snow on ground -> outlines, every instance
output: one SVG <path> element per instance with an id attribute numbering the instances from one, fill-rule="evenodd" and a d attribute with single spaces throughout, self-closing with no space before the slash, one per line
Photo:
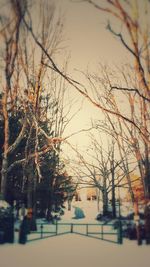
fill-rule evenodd
<path id="1" fill-rule="evenodd" d="M 79 223 L 81 222 L 86 223 L 97 223 L 97 219 L 96 221 L 95 219 L 98 213 L 97 206 L 97 205 L 96 201 L 87 201 L 83 202 L 81 201 L 75 202 L 75 200 L 72 204 L 71 212 L 67 210 L 67 205 L 66 203 L 65 213 L 62 217 L 61 222 L 70 222 Z M 82 209 L 84 213 L 85 217 L 85 218 L 79 220 L 75 219 L 73 219 L 75 215 L 74 213 L 75 211 L 75 207 L 78 207 Z"/>
<path id="2" fill-rule="evenodd" d="M 0 245 L 0 266 L 3 267 L 143 267 L 149 267 L 149 258 L 150 246 L 143 245 L 138 247 L 135 241 L 124 240 L 123 245 L 119 245 L 96 239 L 88 237 L 75 234 L 66 234 L 64 235 L 56 236 L 36 241 L 30 242 L 25 245 L 21 245 L 17 243 L 11 244 Z M 97 222 L 95 219 L 97 213 L 96 204 L 92 203 L 79 203 L 73 204 L 83 209 L 86 217 L 83 219 L 77 220 L 71 218 L 74 217 L 74 208 L 70 211 L 65 210 L 65 214 L 60 222 L 74 222 L 78 223 L 87 222 Z M 17 232 L 16 235 L 17 238 Z"/>
<path id="3" fill-rule="evenodd" d="M 149 258 L 150 246 L 137 246 L 135 241 L 125 241 L 124 245 L 120 245 L 109 243 L 105 241 L 98 240 L 74 234 L 68 234 L 66 235 L 58 236 L 32 242 L 25 245 L 13 244 L 15 245 L 7 244 L 0 247 L 0 266 L 3 267 L 46 267 L 87 267 L 140 267 L 149 267 Z"/>

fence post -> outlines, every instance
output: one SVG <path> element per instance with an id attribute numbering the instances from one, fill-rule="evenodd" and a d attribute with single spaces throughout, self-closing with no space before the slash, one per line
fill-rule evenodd
<path id="1" fill-rule="evenodd" d="M 71 233 L 73 233 L 73 224 L 71 224 Z"/>
<path id="2" fill-rule="evenodd" d="M 103 225 L 101 225 L 101 238 L 103 241 Z"/>
<path id="3" fill-rule="evenodd" d="M 40 229 L 41 227 L 41 240 L 43 237 L 43 226 L 42 223 Z"/>
<path id="4" fill-rule="evenodd" d="M 18 240 L 20 244 L 25 244 L 27 242 L 28 236 L 26 236 L 30 233 L 29 228 L 29 222 L 27 216 L 25 216 L 22 221 L 20 226 L 19 233 L 19 240 Z"/>
<path id="5" fill-rule="evenodd" d="M 58 221 L 56 219 L 56 236 L 58 233 Z"/>
<path id="6" fill-rule="evenodd" d="M 88 223 L 86 226 L 86 234 L 88 237 Z"/>
<path id="7" fill-rule="evenodd" d="M 118 222 L 118 242 L 119 244 L 123 244 L 123 238 L 122 233 L 123 235 L 122 230 L 122 223 L 120 219 Z"/>

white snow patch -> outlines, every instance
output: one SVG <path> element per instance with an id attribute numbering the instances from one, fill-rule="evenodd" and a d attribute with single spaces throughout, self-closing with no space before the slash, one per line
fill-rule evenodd
<path id="1" fill-rule="evenodd" d="M 150 247 L 145 245 L 141 246 L 137 246 L 135 241 L 125 241 L 123 245 L 114 244 L 103 241 L 81 236 L 74 234 L 69 234 L 60 236 L 53 237 L 42 240 L 32 242 L 25 245 L 13 244 L 15 245 L 7 244 L 0 247 L 0 261 L 2 267 L 45 267 L 78 267 L 118 267 L 149 267 L 149 257 Z"/>
<path id="2" fill-rule="evenodd" d="M 65 234 L 59 236 L 51 237 L 46 239 L 30 242 L 25 245 L 21 245 L 17 243 L 11 244 L 0 245 L 0 266 L 3 267 L 142 267 L 149 267 L 149 260 L 150 246 L 143 245 L 139 247 L 135 241 L 131 241 L 124 239 L 123 245 L 119 245 L 96 239 L 88 237 L 75 234 Z M 86 222 L 91 223 L 89 222 L 100 223 L 95 220 L 95 218 L 98 212 L 97 211 L 96 203 L 88 202 L 85 204 L 81 202 L 73 204 L 83 209 L 86 217 L 84 219 L 76 220 L 71 218 L 74 217 L 74 207 L 71 211 L 67 211 L 67 207 L 65 210 L 65 213 L 60 222 L 72 222 L 79 223 Z M 16 233 L 16 242 L 18 237 L 17 238 L 18 233 Z"/>
<path id="3" fill-rule="evenodd" d="M 72 204 L 71 212 L 67 210 L 67 205 L 66 203 L 65 213 L 61 218 L 61 222 L 65 222 L 84 223 L 97 223 L 96 217 L 98 213 L 97 206 L 97 205 L 96 201 L 88 201 L 82 202 L 84 201 L 77 201 L 79 202 L 74 201 Z M 86 218 L 78 219 L 73 219 L 75 215 L 74 212 L 75 212 L 75 208 L 73 207 L 78 207 L 82 209 L 84 213 L 85 217 Z"/>

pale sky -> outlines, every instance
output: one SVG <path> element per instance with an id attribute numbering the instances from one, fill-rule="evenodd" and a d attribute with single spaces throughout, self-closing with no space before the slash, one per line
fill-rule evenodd
<path id="1" fill-rule="evenodd" d="M 99 63 L 106 64 L 112 66 L 123 64 L 130 61 L 130 56 L 126 50 L 120 43 L 106 28 L 107 22 L 109 18 L 106 14 L 98 11 L 88 4 L 86 3 L 76 3 L 70 0 L 55 0 L 54 2 L 56 6 L 60 7 L 64 14 L 64 29 L 66 40 L 67 52 L 65 53 L 70 53 L 71 56 L 68 71 L 72 73 L 73 78 L 77 80 L 86 85 L 85 81 L 83 77 L 78 70 L 85 71 L 86 73 L 87 66 L 89 70 L 96 71 Z M 90 103 L 89 104 L 85 99 L 82 110 L 79 113 L 69 125 L 65 133 L 66 134 L 71 133 L 80 129 L 89 127 L 91 118 L 95 118 L 102 119 L 103 116 L 100 110 L 96 108 Z M 85 144 L 85 146 L 88 145 L 88 138 L 86 137 L 87 133 L 83 133 L 78 135 L 71 138 L 70 141 L 76 144 L 81 145 Z M 72 88 L 70 88 L 72 94 L 77 98 L 81 98 L 81 95 Z M 114 27 L 116 28 L 119 26 L 114 23 Z"/>
<path id="2" fill-rule="evenodd" d="M 110 64 L 123 63 L 125 60 L 128 61 L 128 55 L 125 50 L 122 46 L 106 28 L 107 22 L 110 19 L 108 15 L 97 10 L 85 2 L 81 3 L 75 3 L 70 0 L 60 0 L 55 2 L 57 7 L 59 1 L 61 7 L 64 11 L 65 23 L 65 30 L 68 48 L 71 53 L 71 60 L 74 67 L 80 69 L 85 69 L 88 64 L 96 64 L 99 62 Z"/>

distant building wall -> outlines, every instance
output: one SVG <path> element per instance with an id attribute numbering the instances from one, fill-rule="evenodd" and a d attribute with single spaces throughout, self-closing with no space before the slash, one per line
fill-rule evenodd
<path id="1" fill-rule="evenodd" d="M 97 192 L 96 188 L 81 188 L 83 189 L 78 189 L 75 195 L 75 201 L 83 201 L 90 200 L 88 201 L 96 200 L 97 198 Z"/>

